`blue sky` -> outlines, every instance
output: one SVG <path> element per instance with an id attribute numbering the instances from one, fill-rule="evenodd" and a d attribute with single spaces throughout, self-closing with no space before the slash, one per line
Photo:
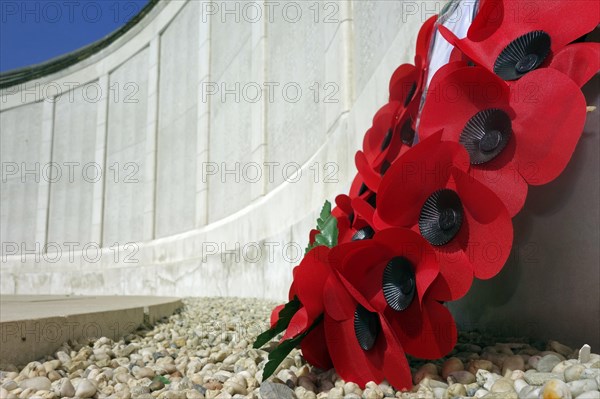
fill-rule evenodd
<path id="1" fill-rule="evenodd" d="M 124 24 L 141 10 L 148 0 L 0 0 L 0 71 L 5 71 L 42 62 L 77 49 L 95 41 L 109 34 Z"/>

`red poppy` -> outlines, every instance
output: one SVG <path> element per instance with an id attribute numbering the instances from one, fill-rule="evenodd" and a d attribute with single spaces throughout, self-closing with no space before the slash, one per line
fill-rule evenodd
<path id="1" fill-rule="evenodd" d="M 394 128 L 398 115 L 403 113 L 404 109 L 400 102 L 394 101 L 386 104 L 378 110 L 373 119 L 371 128 L 366 132 L 363 141 L 363 150 L 367 161 L 371 167 L 375 169 L 379 168 L 389 151 L 396 154 L 399 148 L 400 141 L 395 139 Z"/>
<path id="2" fill-rule="evenodd" d="M 388 324 L 383 315 L 367 310 L 362 303 L 351 295 L 343 284 L 335 274 L 331 274 L 326 283 L 324 293 L 326 310 L 324 324 L 327 345 L 336 371 L 344 380 L 352 381 L 363 387 L 370 381 L 378 383 L 385 379 L 397 389 L 407 389 L 411 387 L 411 372 L 403 350 Z"/>
<path id="3" fill-rule="evenodd" d="M 338 236 L 338 244 L 350 242 L 357 239 L 370 238 L 374 232 L 371 226 L 372 226 L 370 213 L 364 214 L 360 206 L 357 209 L 354 202 L 348 195 L 337 195 L 336 200 L 337 207 L 331 212 L 337 218 Z M 356 200 L 360 198 L 355 198 Z"/>
<path id="4" fill-rule="evenodd" d="M 290 290 L 290 299 L 296 296 L 302 305 L 292 318 L 281 341 L 295 337 L 307 331 L 324 312 L 323 297 L 323 288 L 327 279 L 331 272 L 328 261 L 329 248 L 325 246 L 317 246 L 308 252 L 300 263 L 293 271 L 293 284 Z M 322 369 L 327 369 L 331 367 L 331 362 L 326 345 L 323 326 L 321 325 L 309 332 L 300 345 L 304 358 L 310 363 Z M 271 315 L 271 323 L 273 326 L 278 318 L 279 312 L 277 310 L 277 316 Z"/>
<path id="5" fill-rule="evenodd" d="M 445 38 L 478 65 L 482 66 L 508 81 L 516 80 L 536 69 L 548 67 L 557 69 L 566 74 L 581 86 L 586 82 L 598 71 L 600 64 L 600 46 L 596 43 L 581 43 L 574 45 L 569 44 L 595 29 L 600 22 L 600 1 L 581 0 L 559 1 L 533 0 L 525 2 L 518 0 L 485 0 L 464 39 L 459 39 L 449 30 L 442 26 L 439 30 Z"/>
<path id="6" fill-rule="evenodd" d="M 356 174 L 351 184 L 350 190 L 349 190 L 348 194 L 351 198 L 355 198 L 361 196 L 367 191 L 368 191 L 368 187 L 365 185 L 363 180 L 360 174 Z"/>
<path id="7" fill-rule="evenodd" d="M 383 173 L 384 175 L 391 163 L 388 161 L 379 167 L 375 168 L 369 163 L 367 157 L 365 153 L 361 151 L 357 151 L 355 155 L 355 165 L 359 173 L 365 182 L 366 186 L 372 191 L 376 193 L 378 189 Z"/>
<path id="8" fill-rule="evenodd" d="M 420 137 L 426 138 L 443 129 L 442 139 L 462 143 L 469 153 L 471 166 L 469 173 L 483 184 L 490 188 L 503 201 L 511 216 L 516 215 L 523 206 L 527 193 L 527 184 L 540 185 L 552 181 L 563 171 L 571 157 L 583 129 L 586 116 L 586 101 L 578 86 L 570 79 L 556 70 L 533 71 L 511 85 L 507 85 L 502 79 L 481 67 L 462 67 L 456 64 L 448 64 L 435 75 L 421 115 L 419 130 Z"/>
<path id="9" fill-rule="evenodd" d="M 345 194 L 340 194 L 335 199 L 336 206 L 332 209 L 331 214 L 336 218 L 338 234 L 338 243 L 349 242 L 355 231 L 353 225 L 355 221 L 355 215 L 351 205 L 351 200 L 349 196 Z M 311 232 L 311 237 L 310 244 L 314 243 L 316 235 L 313 238 Z"/>
<path id="10" fill-rule="evenodd" d="M 422 95 L 427 70 L 429 50 L 437 16 L 433 16 L 426 21 L 422 26 L 417 37 L 416 48 L 416 54 L 414 60 L 414 65 L 408 64 L 402 64 L 393 73 L 389 83 L 390 101 L 398 101 L 402 103 L 414 120 L 418 111 Z"/>
<path id="11" fill-rule="evenodd" d="M 375 227 L 373 223 L 373 218 L 374 214 L 375 204 L 367 201 L 361 198 L 356 198 L 352 200 L 352 206 L 356 213 L 367 225 L 372 227 L 375 232 Z M 372 235 L 368 237 L 369 239 Z"/>
<path id="12" fill-rule="evenodd" d="M 363 151 L 358 151 L 355 156 L 355 164 L 360 175 L 368 188 L 373 192 L 377 192 L 381 178 L 395 159 L 412 146 L 415 132 L 413 128 L 413 122 L 407 109 L 400 107 L 395 103 L 389 103 L 381 108 L 374 119 L 373 126 L 367 133 L 363 145 Z"/>
<path id="13" fill-rule="evenodd" d="M 468 291 L 473 276 L 482 279 L 491 278 L 499 272 L 507 259 L 511 250 L 513 234 L 511 218 L 505 206 L 491 190 L 467 174 L 469 166 L 469 155 L 460 144 L 441 140 L 441 132 L 424 140 L 408 151 L 393 164 L 384 177 L 379 189 L 376 211 L 373 222 L 379 229 L 396 226 L 410 228 L 419 232 L 432 245 L 439 259 L 441 279 L 437 279 L 431 289 L 441 293 L 450 300 L 458 299 Z"/>
<path id="14" fill-rule="evenodd" d="M 374 207 L 376 202 L 376 193 L 368 187 L 365 183 L 363 176 L 358 172 L 351 185 L 348 197 L 352 200 L 359 198 L 365 201 L 370 204 Z"/>
<path id="15" fill-rule="evenodd" d="M 434 290 L 432 284 L 438 276 L 439 268 L 434 251 L 426 240 L 412 230 L 399 228 L 391 228 L 376 233 L 372 239 L 339 246 L 333 249 L 330 254 L 331 265 L 339 274 L 348 291 L 369 311 L 383 314 L 405 352 L 417 357 L 432 359 L 442 357 L 452 350 L 456 342 L 456 327 L 450 312 L 437 301 L 449 300 L 446 290 Z"/>

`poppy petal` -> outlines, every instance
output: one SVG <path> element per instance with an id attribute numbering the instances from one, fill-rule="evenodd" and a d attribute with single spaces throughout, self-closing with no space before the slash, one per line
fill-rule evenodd
<path id="1" fill-rule="evenodd" d="M 270 318 L 270 327 L 273 328 L 279 319 L 279 313 L 285 306 L 284 304 L 276 306 L 273 310 L 272 310 Z"/>
<path id="2" fill-rule="evenodd" d="M 304 308 L 306 308 L 308 320 L 314 320 L 322 313 L 324 308 L 323 301 L 323 289 L 326 279 L 330 273 L 330 268 L 327 262 L 329 248 L 325 246 L 317 246 L 308 252 L 303 259 L 299 266 L 295 267 L 294 282 L 298 297 Z"/>
<path id="3" fill-rule="evenodd" d="M 362 219 L 366 221 L 369 226 L 372 226 L 374 212 L 375 212 L 374 208 L 364 200 L 361 198 L 356 198 L 352 200 L 352 206 L 355 211 Z"/>
<path id="4" fill-rule="evenodd" d="M 390 101 L 400 101 L 406 106 L 416 92 L 419 78 L 418 74 L 419 72 L 415 66 L 410 64 L 402 64 L 394 71 L 390 80 L 389 87 L 390 96 L 389 97 Z"/>
<path id="5" fill-rule="evenodd" d="M 469 157 L 467 152 L 460 144 L 453 142 L 440 142 L 441 132 L 430 137 L 410 149 L 395 161 L 384 176 L 379 187 L 376 215 L 384 222 L 399 227 L 411 227 L 417 223 L 422 205 L 430 194 L 445 186 L 450 176 L 450 167 L 454 165 L 467 170 L 469 166 Z M 377 216 L 373 219 L 377 224 Z"/>
<path id="6" fill-rule="evenodd" d="M 429 292 L 432 298 L 439 301 L 453 301 L 461 298 L 466 295 L 471 287 L 473 279 L 473 271 L 470 262 L 461 249 L 453 245 L 448 245 L 442 248 L 436 248 L 439 265 L 439 274 L 429 288 Z"/>
<path id="7" fill-rule="evenodd" d="M 511 105 L 515 110 L 516 116 L 513 122 L 513 129 L 516 142 L 515 160 L 523 178 L 531 185 L 542 185 L 554 180 L 565 168 L 571 157 L 584 127 L 586 116 L 586 101 L 578 85 L 562 73 L 553 69 L 546 69 L 534 71 L 526 75 L 517 82 L 517 95 L 511 99 Z M 556 115 L 557 117 L 543 117 L 543 115 Z"/>
<path id="8" fill-rule="evenodd" d="M 446 355 L 453 349 L 457 341 L 457 331 L 455 321 L 447 308 L 436 301 L 427 301 L 423 307 L 411 306 L 403 312 L 386 311 L 384 316 L 390 325 L 393 332 L 398 338 L 405 352 L 413 356 L 424 359 L 437 359 Z"/>
<path id="9" fill-rule="evenodd" d="M 355 229 L 351 227 L 350 221 L 348 217 L 344 216 L 344 217 L 337 218 L 338 238 L 338 244 L 350 242 L 352 238 L 355 233 Z"/>
<path id="10" fill-rule="evenodd" d="M 510 140 L 506 147 L 497 157 L 486 163 L 479 165 L 475 165 L 469 170 L 470 175 L 491 189 L 500 199 L 506 207 L 511 217 L 514 217 L 522 208 L 525 202 L 528 190 L 528 185 L 519 173 L 517 167 L 512 160 L 515 150 L 515 140 Z"/>
<path id="11" fill-rule="evenodd" d="M 326 314 L 333 320 L 340 321 L 352 318 L 354 313 L 356 303 L 344 288 L 337 278 L 334 274 L 330 274 L 325 284 L 323 291 L 323 298 Z"/>
<path id="12" fill-rule="evenodd" d="M 457 190 L 463 204 L 468 232 L 468 246 L 465 254 L 472 264 L 474 276 L 479 279 L 488 279 L 496 275 L 503 267 L 511 251 L 513 239 L 513 230 L 512 221 L 506 208 L 497 196 L 488 188 L 478 181 L 473 179 L 461 171 L 455 169 L 452 173 L 455 178 Z"/>
<path id="13" fill-rule="evenodd" d="M 361 173 L 357 173 L 354 178 L 351 184 L 351 186 L 349 192 L 349 197 L 353 198 L 356 197 L 362 196 L 367 189 L 368 189 L 364 183 L 360 174 Z"/>
<path id="14" fill-rule="evenodd" d="M 343 276 L 342 282 L 345 284 L 346 288 L 359 303 L 369 311 L 381 312 L 386 308 L 387 304 L 382 292 L 382 281 L 383 271 L 388 261 L 395 255 L 385 247 L 378 245 L 372 241 L 366 241 L 357 242 L 352 246 L 354 247 L 344 261 L 343 267 L 340 271 Z"/>
<path id="15" fill-rule="evenodd" d="M 575 83 L 581 87 L 591 79 L 600 69 L 600 43 L 575 43 L 565 47 L 554 54 L 548 68 L 555 68 L 571 78 Z"/>
<path id="16" fill-rule="evenodd" d="M 344 380 L 354 382 L 363 388 L 368 382 L 373 381 L 377 383 L 381 382 L 383 378 L 383 372 L 370 366 L 370 362 L 368 358 L 368 351 L 364 351 L 359 345 L 354 330 L 353 308 L 351 318 L 338 321 L 326 314 L 325 317 L 325 333 L 327 345 L 336 373 Z"/>
<path id="17" fill-rule="evenodd" d="M 381 321 L 382 342 L 378 343 L 378 348 L 382 353 L 384 377 L 396 390 L 401 390 L 410 389 L 412 378 L 411 371 L 402 346 L 386 321 Z"/>
<path id="18" fill-rule="evenodd" d="M 340 194 L 342 195 L 338 195 L 335 199 L 336 204 L 344 213 L 348 215 L 352 213 L 353 211 L 351 203 L 351 199 L 348 195 Z"/>
<path id="19" fill-rule="evenodd" d="M 295 285 L 293 281 L 292 280 L 288 294 L 288 300 L 290 301 L 294 299 L 297 295 L 297 293 Z"/>
<path id="20" fill-rule="evenodd" d="M 400 102 L 396 101 L 390 101 L 379 109 L 373 118 L 372 127 L 367 132 L 363 140 L 363 150 L 370 164 L 384 148 L 384 144 L 386 138 L 394 124 L 395 119 L 399 111 L 402 107 Z"/>
<path id="21" fill-rule="evenodd" d="M 355 163 L 358 171 L 361 175 L 365 183 L 372 191 L 377 192 L 379 185 L 381 181 L 381 177 L 372 169 L 365 155 L 362 151 L 358 151 L 355 155 Z"/>
<path id="22" fill-rule="evenodd" d="M 301 342 L 300 346 L 301 348 L 303 357 L 312 365 L 324 370 L 329 370 L 332 366 L 332 361 L 327 347 L 327 343 L 325 337 L 325 327 L 324 322 L 321 322 L 310 332 L 306 336 Z"/>
<path id="23" fill-rule="evenodd" d="M 504 11 L 502 5 L 502 0 L 482 0 L 476 15 L 467 32 L 467 37 L 474 41 L 482 41 L 486 39 L 498 29 L 502 23 Z"/>
<path id="24" fill-rule="evenodd" d="M 415 55 L 424 61 L 422 63 L 426 64 L 430 49 L 430 44 L 433 37 L 433 33 L 437 19 L 437 15 L 434 15 L 426 20 L 423 24 L 420 29 L 417 38 Z"/>
<path id="25" fill-rule="evenodd" d="M 380 231 L 386 229 L 397 227 L 397 226 L 391 223 L 389 223 L 383 220 L 380 215 L 377 211 L 377 209 L 373 217 L 373 227 L 378 231 Z"/>
<path id="26" fill-rule="evenodd" d="M 308 314 L 306 308 L 302 307 L 293 315 L 287 328 L 281 340 L 282 341 L 293 338 L 306 331 L 309 326 Z"/>

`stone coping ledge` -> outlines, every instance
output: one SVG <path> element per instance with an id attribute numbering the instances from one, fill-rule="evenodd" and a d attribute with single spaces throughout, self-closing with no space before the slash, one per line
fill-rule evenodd
<path id="1" fill-rule="evenodd" d="M 21 366 L 55 352 L 65 341 L 89 338 L 107 337 L 113 340 L 117 340 L 135 330 L 144 323 L 153 323 L 162 318 L 170 315 L 183 306 L 180 298 L 171 297 L 137 296 L 71 296 L 49 295 L 1 295 L 0 300 L 0 369 L 9 364 Z"/>

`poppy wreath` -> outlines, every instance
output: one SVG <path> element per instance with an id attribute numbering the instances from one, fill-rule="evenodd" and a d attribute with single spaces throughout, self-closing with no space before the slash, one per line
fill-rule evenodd
<path id="1" fill-rule="evenodd" d="M 389 101 L 376 114 L 354 159 L 358 172 L 348 193 L 336 196 L 335 207 L 326 202 L 312 231 L 303 261 L 294 268 L 288 303 L 273 309 L 270 329 L 259 335 L 254 345 L 257 349 L 281 335 L 263 370 L 263 381 L 275 372 L 280 362 L 297 346 L 310 364 L 323 370 L 333 367 L 341 378 L 363 386 L 368 382 L 386 380 L 397 389 L 411 389 L 411 374 L 406 354 L 423 359 L 437 359 L 452 351 L 457 339 L 456 323 L 444 303 L 466 296 L 474 279 L 490 279 L 499 273 L 510 255 L 513 239 L 512 218 L 523 208 L 530 185 L 545 185 L 560 175 L 568 163 L 582 133 L 586 117 L 586 102 L 580 88 L 600 70 L 600 44 L 581 40 L 600 24 L 600 2 L 584 0 L 534 0 L 524 3 L 517 0 L 483 0 L 465 38 L 460 39 L 433 18 L 426 21 L 418 34 L 414 64 L 403 64 L 393 72 L 389 86 Z M 448 63 L 437 71 L 425 89 L 431 42 L 436 28 L 454 48 Z"/>

